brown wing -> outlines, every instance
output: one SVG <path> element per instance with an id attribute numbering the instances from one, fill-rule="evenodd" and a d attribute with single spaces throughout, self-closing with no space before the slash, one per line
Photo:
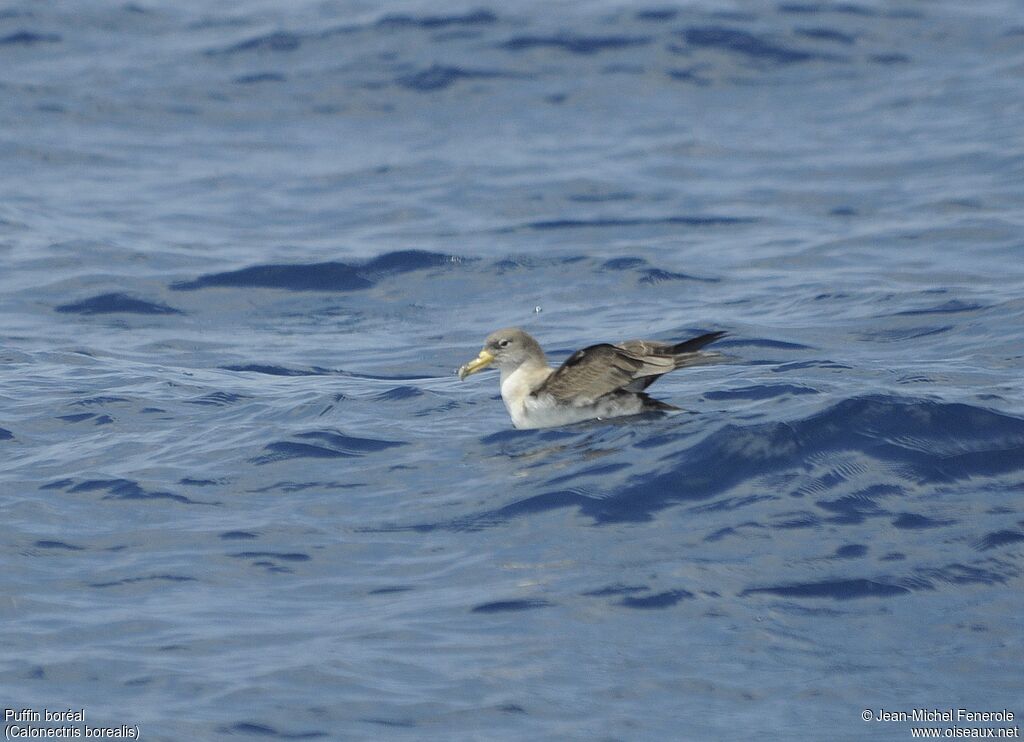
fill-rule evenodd
<path id="1" fill-rule="evenodd" d="M 649 355 L 672 355 L 673 344 L 646 340 L 628 340 L 618 344 L 618 347 L 633 355 L 641 357 Z"/>
<path id="2" fill-rule="evenodd" d="M 718 363 L 725 358 L 721 353 L 702 351 L 703 347 L 725 336 L 725 332 L 720 331 L 701 335 L 679 343 L 666 343 L 657 341 L 633 340 L 623 342 L 618 346 L 635 356 L 642 357 L 658 356 L 671 358 L 673 362 L 671 370 L 694 366 Z M 648 387 L 659 378 L 660 374 L 643 376 L 624 388 L 628 391 L 639 392 Z"/>
<path id="3" fill-rule="evenodd" d="M 573 354 L 534 391 L 534 395 L 549 394 L 559 401 L 576 405 L 583 405 L 591 403 L 602 396 L 629 386 L 639 379 L 658 376 L 672 370 L 675 366 L 672 355 L 636 354 L 626 347 L 607 344 L 599 344 L 582 349 Z"/>
<path id="4" fill-rule="evenodd" d="M 676 369 L 692 363 L 687 362 L 698 356 L 699 352 L 703 347 L 724 337 L 727 333 L 722 331 L 703 334 L 679 343 L 667 343 L 658 341 L 640 340 L 631 340 L 620 343 L 619 347 L 631 354 L 640 357 L 651 355 L 667 355 L 676 357 Z"/>

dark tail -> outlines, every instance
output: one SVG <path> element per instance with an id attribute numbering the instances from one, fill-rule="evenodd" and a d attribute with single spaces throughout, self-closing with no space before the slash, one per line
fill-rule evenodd
<path id="1" fill-rule="evenodd" d="M 647 394 L 642 392 L 638 394 L 642 401 L 642 411 L 646 412 L 663 411 L 679 411 L 681 408 L 651 397 Z"/>
<path id="2" fill-rule="evenodd" d="M 726 356 L 716 352 L 700 352 L 700 349 L 726 335 L 725 331 L 719 331 L 705 334 L 669 347 L 668 351 L 674 356 L 674 368 L 678 369 L 692 366 L 707 365 L 721 362 Z M 658 374 L 637 379 L 625 388 L 631 391 L 638 392 L 646 388 L 663 374 Z M 645 396 L 645 409 L 679 409 L 672 406 Z M 655 405 L 649 408 L 649 404 Z"/>
<path id="3" fill-rule="evenodd" d="M 703 347 L 727 335 L 726 331 L 718 331 L 704 334 L 672 346 L 671 351 L 674 355 L 699 351 Z"/>

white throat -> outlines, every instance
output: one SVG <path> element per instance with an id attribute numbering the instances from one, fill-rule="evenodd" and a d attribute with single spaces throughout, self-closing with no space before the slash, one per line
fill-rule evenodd
<path id="1" fill-rule="evenodd" d="M 529 411 L 527 403 L 533 390 L 550 375 L 552 369 L 546 365 L 538 364 L 524 363 L 510 371 L 506 369 L 501 369 L 500 386 L 502 399 L 516 428 L 533 427 L 528 419 Z"/>

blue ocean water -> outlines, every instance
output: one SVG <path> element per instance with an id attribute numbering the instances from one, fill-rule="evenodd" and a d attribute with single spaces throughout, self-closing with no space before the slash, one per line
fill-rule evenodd
<path id="1" fill-rule="evenodd" d="M 959 708 L 1024 712 L 1024 374 L 1024 8 L 1014 1 L 539 3 L 306 1 L 11 1 L 0 6 L 0 528 L 0 697 L 7 708 L 84 708 L 90 724 L 138 725 L 144 739 L 909 739 L 910 723 L 861 721 L 863 709 Z M 510 324 L 529 329 L 559 362 L 580 345 L 638 337 L 667 340 L 723 329 L 728 363 L 669 374 L 650 390 L 686 413 L 538 431 L 512 431 L 492 372 L 458 383 L 453 369 L 474 356 L 487 332 Z"/>

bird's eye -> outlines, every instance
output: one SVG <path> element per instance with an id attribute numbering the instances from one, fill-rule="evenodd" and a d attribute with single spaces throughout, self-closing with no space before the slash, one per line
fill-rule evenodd
<path id="1" fill-rule="evenodd" d="M 503 339 L 498 342 L 499 347 L 504 348 L 508 347 L 511 341 L 507 339 Z"/>

